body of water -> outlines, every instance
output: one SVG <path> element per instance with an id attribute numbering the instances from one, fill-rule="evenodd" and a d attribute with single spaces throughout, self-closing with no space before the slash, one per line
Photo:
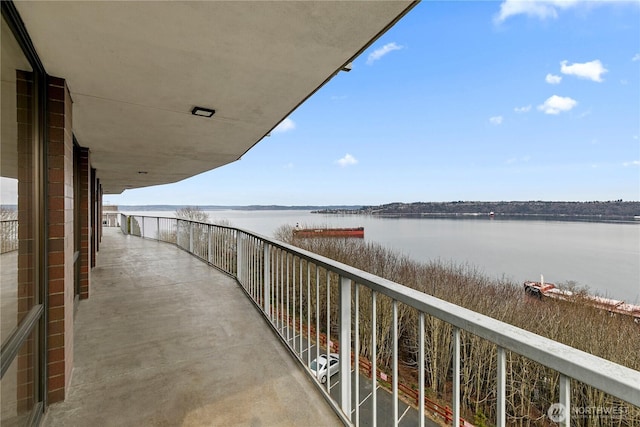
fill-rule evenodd
<path id="1" fill-rule="evenodd" d="M 588 286 L 590 292 L 632 303 L 640 303 L 640 224 L 625 224 L 581 222 L 483 219 L 441 219 L 385 218 L 355 215 L 325 215 L 296 210 L 272 211 L 219 210 L 207 212 L 212 221 L 226 220 L 233 226 L 271 237 L 280 226 L 287 224 L 293 226 L 298 222 L 302 226 L 365 227 L 365 240 L 379 243 L 420 262 L 439 259 L 443 261 L 471 265 L 489 277 L 498 278 L 504 277 L 518 283 L 528 280 L 538 281 L 543 273 L 546 282 L 559 283 L 573 281 L 582 286 Z M 173 216 L 173 211 L 157 212 L 135 212 L 135 214 L 152 216 Z"/>

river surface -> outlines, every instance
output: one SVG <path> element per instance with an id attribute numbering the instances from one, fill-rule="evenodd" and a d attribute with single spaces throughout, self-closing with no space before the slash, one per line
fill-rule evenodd
<path id="1" fill-rule="evenodd" d="M 326 215 L 297 210 L 273 211 L 218 210 L 207 212 L 212 222 L 226 220 L 233 226 L 271 237 L 280 226 L 286 225 L 345 227 L 364 226 L 365 240 L 382 244 L 417 261 L 439 260 L 472 266 L 491 278 L 506 278 L 518 284 L 526 280 L 539 280 L 542 273 L 546 282 L 561 284 L 571 281 L 588 288 L 591 293 L 640 304 L 640 223 L 611 223 L 486 219 L 441 219 L 385 218 L 355 215 Z M 173 211 L 134 212 L 141 215 L 173 217 Z"/>

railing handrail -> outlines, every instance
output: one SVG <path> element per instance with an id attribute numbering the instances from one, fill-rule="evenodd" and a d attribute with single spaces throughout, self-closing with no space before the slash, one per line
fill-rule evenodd
<path id="1" fill-rule="evenodd" d="M 537 362 L 571 378 L 592 386 L 602 391 L 634 405 L 640 407 L 640 372 L 504 322 L 465 308 L 331 259 L 250 231 L 239 228 L 176 218 L 168 218 L 229 229 L 251 236 L 331 271 L 341 276 L 405 304 L 419 311 L 442 320 L 462 330 L 470 332 L 499 346 Z M 160 218 L 155 216 L 130 215 L 135 217 Z"/>

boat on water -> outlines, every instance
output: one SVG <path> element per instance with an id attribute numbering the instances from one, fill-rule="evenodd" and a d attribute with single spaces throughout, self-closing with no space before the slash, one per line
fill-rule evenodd
<path id="1" fill-rule="evenodd" d="M 640 305 L 629 304 L 621 300 L 612 299 L 593 295 L 583 294 L 575 294 L 568 290 L 559 289 L 552 283 L 545 283 L 542 276 L 540 282 L 529 281 L 525 281 L 523 286 L 526 294 L 540 299 L 547 298 L 587 304 L 610 313 L 631 316 L 636 323 L 640 323 Z"/>
<path id="2" fill-rule="evenodd" d="M 309 238 L 324 237 L 337 237 L 360 238 L 364 238 L 364 227 L 357 227 L 355 228 L 309 228 L 305 229 L 299 228 L 295 228 L 293 232 L 295 237 Z"/>

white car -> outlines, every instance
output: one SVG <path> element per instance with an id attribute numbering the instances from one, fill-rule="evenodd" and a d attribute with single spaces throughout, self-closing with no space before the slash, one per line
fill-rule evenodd
<path id="1" fill-rule="evenodd" d="M 339 372 L 339 355 L 335 353 L 331 353 L 328 358 L 327 355 L 325 354 L 320 355 L 318 359 L 314 359 L 311 363 L 310 368 L 312 372 L 320 381 L 324 385 L 327 381 L 327 373 L 328 371 L 330 377 Z M 327 372 L 327 359 L 328 361 L 329 367 Z"/>

